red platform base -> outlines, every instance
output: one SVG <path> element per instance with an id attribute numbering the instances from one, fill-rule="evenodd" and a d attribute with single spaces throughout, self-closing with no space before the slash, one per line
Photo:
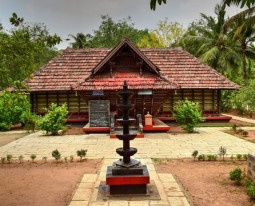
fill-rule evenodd
<path id="1" fill-rule="evenodd" d="M 144 134 L 137 134 L 136 138 L 144 138 Z M 116 138 L 116 134 L 110 134 L 110 138 Z"/>

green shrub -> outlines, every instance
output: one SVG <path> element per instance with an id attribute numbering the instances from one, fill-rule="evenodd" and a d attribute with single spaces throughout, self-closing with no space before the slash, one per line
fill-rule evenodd
<path id="1" fill-rule="evenodd" d="M 231 110 L 233 106 L 232 101 L 230 101 L 231 97 L 232 91 L 228 90 L 222 90 L 221 93 L 221 108 L 223 112 L 227 112 Z"/>
<path id="2" fill-rule="evenodd" d="M 36 155 L 35 154 L 31 154 L 30 157 L 32 161 L 33 163 L 36 158 Z"/>
<path id="3" fill-rule="evenodd" d="M 241 160 L 242 156 L 242 154 L 237 154 L 236 156 L 238 160 Z"/>
<path id="4" fill-rule="evenodd" d="M 37 115 L 30 112 L 30 111 L 26 111 L 22 113 L 21 118 L 21 122 L 24 124 L 25 128 L 27 131 L 28 132 L 32 131 L 33 132 L 35 131 L 36 125 L 38 118 L 38 116 Z"/>
<path id="5" fill-rule="evenodd" d="M 216 161 L 217 159 L 217 155 L 209 154 L 207 155 L 208 161 Z"/>
<path id="6" fill-rule="evenodd" d="M 82 150 L 77 150 L 77 156 L 81 157 L 80 158 L 80 161 L 82 161 L 82 158 L 86 156 L 87 150 L 81 149 Z"/>
<path id="7" fill-rule="evenodd" d="M 232 125 L 232 129 L 235 133 L 237 130 L 238 126 L 235 124 Z"/>
<path id="8" fill-rule="evenodd" d="M 72 154 L 70 157 L 70 162 L 74 162 L 73 161 L 74 158 Z"/>
<path id="9" fill-rule="evenodd" d="M 22 163 L 24 158 L 21 154 L 19 157 L 20 164 L 21 163 Z"/>
<path id="10" fill-rule="evenodd" d="M 247 194 L 253 199 L 255 199 L 255 184 L 251 184 L 248 188 L 247 186 Z"/>
<path id="11" fill-rule="evenodd" d="M 234 181 L 238 184 L 240 184 L 240 182 L 241 182 L 243 178 L 242 174 L 242 170 L 238 167 L 234 169 L 235 170 L 230 171 L 230 179 Z"/>
<path id="12" fill-rule="evenodd" d="M 246 137 L 248 136 L 248 132 L 247 131 L 243 131 L 242 134 L 245 138 Z"/>
<path id="13" fill-rule="evenodd" d="M 198 153 L 197 149 L 196 151 L 195 149 L 192 154 L 192 155 L 195 161 L 196 156 L 197 158 Z"/>
<path id="14" fill-rule="evenodd" d="M 249 159 L 248 158 L 248 154 L 244 154 L 242 155 L 245 160 Z"/>
<path id="15" fill-rule="evenodd" d="M 205 155 L 204 154 L 200 154 L 198 157 L 198 160 L 201 161 L 201 160 L 204 161 L 205 159 Z"/>
<path id="16" fill-rule="evenodd" d="M 204 120 L 204 118 L 202 116 L 202 112 L 199 111 L 199 104 L 197 103 L 195 103 L 186 99 L 186 100 L 183 101 L 183 100 L 177 102 L 177 104 L 175 107 L 175 112 L 173 116 L 176 118 L 178 124 L 182 125 L 183 129 L 191 133 L 194 132 L 194 128 L 199 122 L 203 122 Z"/>
<path id="17" fill-rule="evenodd" d="M 219 149 L 219 156 L 223 158 L 223 161 L 225 156 L 227 152 L 227 151 L 226 147 L 221 146 Z"/>
<path id="18" fill-rule="evenodd" d="M 13 157 L 11 154 L 7 154 L 6 157 L 6 158 L 9 164 L 10 162 L 11 164 L 11 161 Z"/>
<path id="19" fill-rule="evenodd" d="M 1 163 L 4 164 L 6 159 L 5 157 L 1 157 Z"/>
<path id="20" fill-rule="evenodd" d="M 0 94 L 0 131 L 10 130 L 11 126 L 17 124 L 21 122 L 21 116 L 23 112 L 31 110 L 30 109 L 30 104 L 27 95 L 23 94 L 19 92 L 12 92 L 6 91 L 2 94 Z"/>
<path id="21" fill-rule="evenodd" d="M 53 151 L 52 152 L 52 158 L 53 156 L 58 163 L 59 158 L 60 159 L 61 159 L 61 155 L 59 151 L 57 149 Z"/>
<path id="22" fill-rule="evenodd" d="M 68 113 L 66 103 L 61 106 L 57 106 L 56 104 L 52 103 L 48 111 L 47 109 L 46 112 L 45 116 L 38 120 L 38 121 L 37 125 L 39 129 L 46 131 L 47 136 L 50 132 L 53 135 L 57 135 L 59 130 L 62 130 L 64 125 L 66 121 L 66 116 Z"/>

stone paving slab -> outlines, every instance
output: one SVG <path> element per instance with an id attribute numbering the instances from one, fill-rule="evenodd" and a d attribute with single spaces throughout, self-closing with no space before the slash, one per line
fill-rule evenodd
<path id="1" fill-rule="evenodd" d="M 220 128 L 198 128 L 198 133 L 188 134 L 179 134 L 175 135 L 166 133 L 149 133 L 145 134 L 145 138 L 138 138 L 131 142 L 131 146 L 137 148 L 138 152 L 135 156 L 135 158 L 182 158 L 191 157 L 191 153 L 195 150 L 197 150 L 201 153 L 208 154 L 217 154 L 220 146 L 227 147 L 227 155 L 243 154 L 255 151 L 255 144 L 220 131 L 228 128 Z M 122 147 L 122 142 L 117 139 L 110 139 L 108 134 L 71 135 L 59 136 L 46 136 L 41 132 L 37 132 L 28 135 L 22 138 L 0 147 L 0 157 L 7 154 L 11 154 L 18 159 L 18 156 L 23 155 L 25 159 L 30 159 L 30 154 L 36 154 L 38 159 L 42 159 L 45 155 L 49 159 L 53 159 L 51 152 L 56 149 L 59 150 L 63 158 L 72 155 L 78 159 L 76 156 L 76 151 L 80 149 L 88 149 L 87 158 L 100 158 L 115 159 L 120 157 L 115 153 L 116 147 Z M 245 130 L 254 129 L 254 127 L 246 127 Z"/>
<path id="2" fill-rule="evenodd" d="M 153 163 L 151 159 L 140 159 L 142 164 L 146 164 L 149 172 L 151 181 L 154 181 L 160 196 L 160 200 L 150 200 L 145 196 L 141 196 L 141 200 L 128 200 L 129 197 L 121 196 L 113 200 L 109 199 L 99 201 L 97 196 L 98 194 L 98 189 L 100 182 L 105 181 L 106 167 L 112 164 L 113 160 L 111 159 L 105 159 L 101 168 L 99 174 L 84 174 L 84 175 L 77 188 L 74 193 L 73 197 L 69 205 L 70 206 L 81 206 L 85 205 L 92 206 L 170 206 L 188 206 L 190 205 L 186 197 L 181 188 L 171 173 L 157 173 Z M 83 189 L 88 188 L 90 189 Z"/>

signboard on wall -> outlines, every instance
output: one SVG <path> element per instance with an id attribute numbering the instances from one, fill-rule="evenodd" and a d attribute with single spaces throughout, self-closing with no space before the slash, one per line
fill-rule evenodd
<path id="1" fill-rule="evenodd" d="M 90 100 L 89 103 L 89 119 L 90 127 L 109 127 L 110 123 L 110 104 L 109 100 Z"/>

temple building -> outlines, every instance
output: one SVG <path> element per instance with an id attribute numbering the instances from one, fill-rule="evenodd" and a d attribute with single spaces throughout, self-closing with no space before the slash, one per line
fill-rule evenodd
<path id="1" fill-rule="evenodd" d="M 60 105 L 66 102 L 69 112 L 69 121 L 75 120 L 89 121 L 89 102 L 92 100 L 108 100 L 109 113 L 113 113 L 118 117 L 121 113 L 116 106 L 122 101 L 115 93 L 122 88 L 123 82 L 127 81 L 129 89 L 134 92 L 131 102 L 135 106 L 130 112 L 130 116 L 136 117 L 137 114 L 141 114 L 142 118 L 149 112 L 154 117 L 164 120 L 171 119 L 175 104 L 179 100 L 188 99 L 199 103 L 199 107 L 205 116 L 210 117 L 220 116 L 221 110 L 221 90 L 232 90 L 239 89 L 238 85 L 234 83 L 200 60 L 181 48 L 147 49 L 141 49 L 125 38 L 113 49 L 92 48 L 86 49 L 74 49 L 68 48 L 34 73 L 32 78 L 24 82 L 31 90 L 30 96 L 32 105 L 32 111 L 38 114 L 44 113 L 43 108 L 47 107 L 53 102 Z"/>

